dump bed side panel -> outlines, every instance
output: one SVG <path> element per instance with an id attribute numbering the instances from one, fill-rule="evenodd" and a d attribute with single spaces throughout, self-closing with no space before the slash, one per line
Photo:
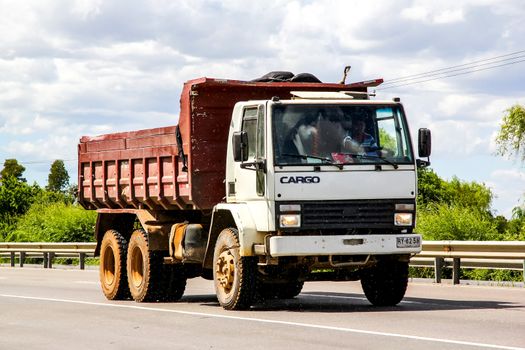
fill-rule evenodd
<path id="1" fill-rule="evenodd" d="M 169 127 L 106 135 L 92 138 L 82 137 L 79 146 L 79 202 L 87 208 L 139 208 L 168 209 L 184 207 L 189 203 L 188 174 L 182 171 L 182 163 L 179 159 L 176 138 L 176 127 Z"/>

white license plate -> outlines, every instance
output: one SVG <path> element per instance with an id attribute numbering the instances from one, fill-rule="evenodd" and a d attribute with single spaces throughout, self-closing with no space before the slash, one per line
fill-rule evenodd
<path id="1" fill-rule="evenodd" d="M 420 236 L 414 236 L 412 237 L 397 237 L 397 239 L 396 244 L 397 248 L 417 248 L 421 246 L 421 241 Z"/>

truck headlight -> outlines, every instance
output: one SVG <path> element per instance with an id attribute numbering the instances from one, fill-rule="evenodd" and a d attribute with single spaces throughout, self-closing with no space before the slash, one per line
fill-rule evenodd
<path id="1" fill-rule="evenodd" d="M 300 227 L 301 223 L 301 218 L 300 214 L 281 214 L 279 220 L 281 229 L 282 228 L 296 228 Z"/>
<path id="2" fill-rule="evenodd" d="M 411 213 L 395 213 L 394 218 L 394 222 L 396 226 L 411 226 L 413 223 L 413 214 Z"/>

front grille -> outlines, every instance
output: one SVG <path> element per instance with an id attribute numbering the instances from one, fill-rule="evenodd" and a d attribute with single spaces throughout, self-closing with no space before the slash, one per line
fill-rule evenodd
<path id="1" fill-rule="evenodd" d="M 414 203 L 414 200 L 356 200 L 352 201 L 335 201 L 307 202 L 293 203 L 296 204 L 301 204 L 301 229 L 361 229 L 379 229 L 394 228 L 394 215 L 396 203 Z"/>

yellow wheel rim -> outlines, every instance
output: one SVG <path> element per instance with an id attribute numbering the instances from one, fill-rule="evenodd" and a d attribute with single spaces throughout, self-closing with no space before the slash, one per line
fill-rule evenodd
<path id="1" fill-rule="evenodd" d="M 231 292 L 233 286 L 235 271 L 235 266 L 234 257 L 229 249 L 220 254 L 215 266 L 216 272 L 216 278 L 219 285 L 223 290 L 227 294 Z"/>
<path id="2" fill-rule="evenodd" d="M 144 278 L 144 269 L 143 256 L 142 252 L 139 247 L 134 247 L 131 258 L 131 278 L 132 282 L 135 287 L 140 287 L 143 282 Z"/>
<path id="3" fill-rule="evenodd" d="M 103 270 L 104 282 L 108 285 L 112 285 L 115 280 L 116 268 L 114 252 L 111 246 L 109 246 L 105 249 L 103 259 Z"/>

